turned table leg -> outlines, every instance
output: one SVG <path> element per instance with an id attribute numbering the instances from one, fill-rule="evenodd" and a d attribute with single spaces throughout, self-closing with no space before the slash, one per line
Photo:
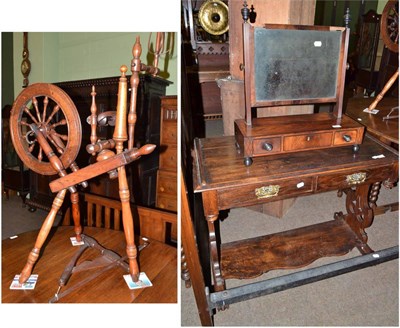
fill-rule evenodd
<path id="1" fill-rule="evenodd" d="M 192 284 L 191 283 L 190 273 L 188 267 L 186 259 L 186 257 L 183 246 L 181 248 L 181 279 L 184 280 L 186 289 L 187 288 L 190 288 Z"/>
<path id="2" fill-rule="evenodd" d="M 63 202 L 66 192 L 66 188 L 57 194 L 53 202 L 52 207 L 43 224 L 40 230 L 33 249 L 31 251 L 28 257 L 27 262 L 20 275 L 19 279 L 19 283 L 23 283 L 26 282 L 31 274 L 33 267 L 39 256 L 40 250 L 44 243 L 46 239 L 53 224 L 55 218 Z"/>

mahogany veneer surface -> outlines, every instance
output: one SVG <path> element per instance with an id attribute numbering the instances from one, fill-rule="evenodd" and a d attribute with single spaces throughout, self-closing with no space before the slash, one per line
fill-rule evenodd
<path id="1" fill-rule="evenodd" d="M 353 98 L 355 97 L 349 99 L 346 109 L 346 115 L 358 121 L 366 127 L 368 132 L 381 138 L 387 142 L 392 142 L 399 145 L 399 122 L 398 117 L 388 120 L 384 120 L 382 119 L 391 112 L 392 108 L 399 105 L 399 98 L 385 97 L 378 103 L 377 108 L 380 111 L 376 114 L 370 114 L 362 111 L 366 108 L 373 102 L 374 98 Z M 391 116 L 398 115 L 399 111 L 397 110 L 392 111 Z"/>

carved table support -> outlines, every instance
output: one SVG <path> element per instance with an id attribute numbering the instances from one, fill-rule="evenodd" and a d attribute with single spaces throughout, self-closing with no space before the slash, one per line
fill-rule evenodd
<path id="1" fill-rule="evenodd" d="M 374 218 L 374 211 L 380 188 L 382 182 L 376 182 L 370 185 L 366 184 L 357 186 L 354 190 L 350 188 L 345 190 L 346 196 L 346 206 L 347 212 L 344 216 L 342 212 L 334 214 L 336 218 L 344 219 L 349 226 L 358 237 L 362 243 L 357 247 L 362 254 L 368 254 L 374 251 L 367 245 L 368 237 L 365 229 L 371 226 Z"/>
<path id="2" fill-rule="evenodd" d="M 211 191 L 203 193 L 203 205 L 205 213 L 205 217 L 207 221 L 208 225 L 209 235 L 209 243 L 211 258 L 211 263 L 214 286 L 215 291 L 220 291 L 225 290 L 225 283 L 221 273 L 219 253 L 217 239 L 216 235 L 214 222 L 218 219 L 219 214 L 216 191 Z"/>

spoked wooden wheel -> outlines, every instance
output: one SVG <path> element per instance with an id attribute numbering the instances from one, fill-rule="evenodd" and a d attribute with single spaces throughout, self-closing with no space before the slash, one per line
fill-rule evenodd
<path id="1" fill-rule="evenodd" d="M 10 126 L 11 136 L 16 152 L 23 162 L 32 170 L 43 175 L 55 175 L 57 172 L 52 166 L 39 144 L 33 130 L 36 129 L 42 133 L 52 148 L 63 164 L 64 168 L 68 168 L 74 161 L 79 151 L 82 133 L 81 128 L 81 124 L 78 112 L 73 102 L 67 94 L 55 85 L 43 83 L 37 83 L 29 86 L 21 92 L 15 101 L 11 111 Z"/>
<path id="2" fill-rule="evenodd" d="M 385 6 L 382 13 L 381 22 L 381 28 L 382 38 L 385 44 L 390 51 L 398 53 L 399 51 L 399 4 L 398 0 L 389 0 Z"/>

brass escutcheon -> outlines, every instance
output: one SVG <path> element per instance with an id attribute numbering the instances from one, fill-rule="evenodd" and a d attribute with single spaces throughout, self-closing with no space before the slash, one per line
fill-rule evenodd
<path id="1" fill-rule="evenodd" d="M 347 176 L 346 178 L 346 182 L 351 185 L 358 184 L 359 184 L 365 181 L 366 179 L 366 173 L 364 172 L 358 172 L 360 173 L 355 173 Z"/>
<path id="2" fill-rule="evenodd" d="M 258 199 L 267 198 L 273 197 L 278 195 L 279 191 L 279 185 L 268 185 L 270 186 L 265 186 L 258 188 L 255 189 L 255 195 L 256 195 Z"/>

